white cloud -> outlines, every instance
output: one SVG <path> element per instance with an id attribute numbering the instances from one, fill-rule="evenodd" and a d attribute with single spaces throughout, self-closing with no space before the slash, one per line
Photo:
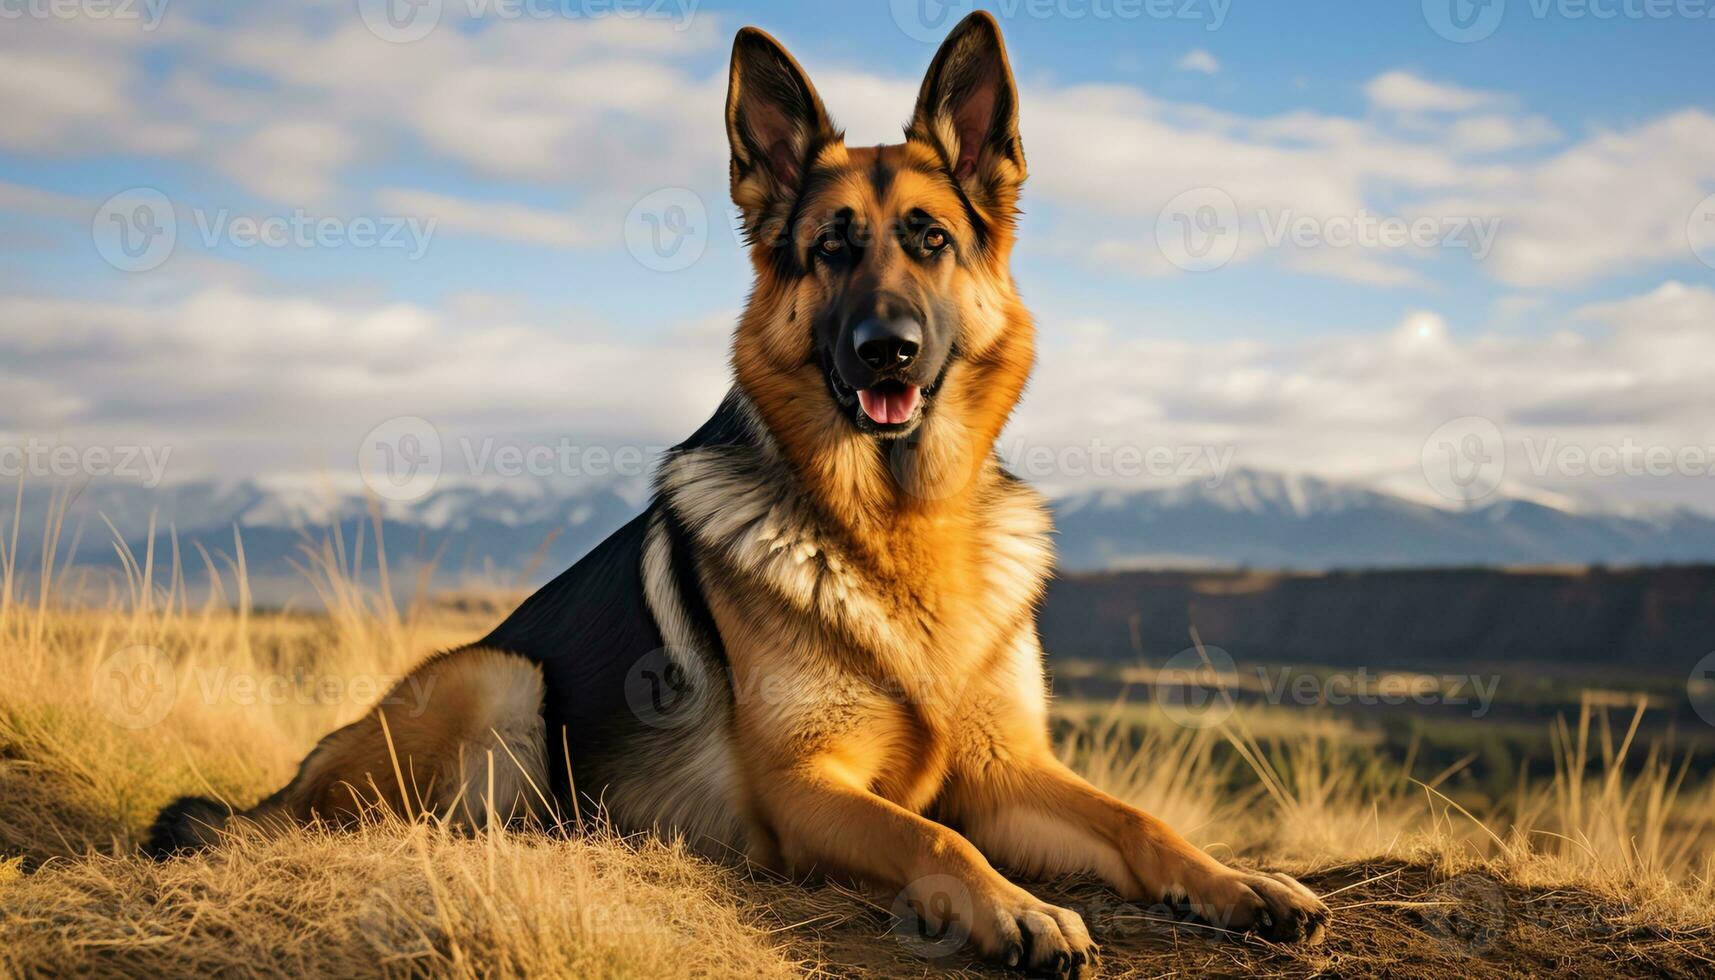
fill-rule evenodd
<path id="1" fill-rule="evenodd" d="M 1494 104 L 1501 98 L 1498 94 L 1429 81 L 1406 71 L 1396 69 L 1373 78 L 1365 85 L 1365 93 L 1373 107 L 1400 112 L 1462 112 Z"/>
<path id="2" fill-rule="evenodd" d="M 1442 422 L 1472 414 L 1493 419 L 1515 448 L 1527 440 L 1593 447 L 1633 443 L 1705 450 L 1713 445 L 1706 420 L 1715 415 L 1715 290 L 1670 282 L 1647 294 L 1574 311 L 1567 322 L 1593 328 L 1589 336 L 1567 329 L 1541 336 L 1459 335 L 1434 311 L 1410 312 L 1390 331 L 1278 343 L 1127 339 L 1120 331 L 1083 329 L 1074 340 L 1045 336 L 1038 375 L 1015 418 L 1013 435 L 1029 446 L 1209 446 L 1235 449 L 1235 465 L 1375 483 L 1424 498 L 1431 494 L 1420 472 L 1423 443 Z M 1522 458 L 1509 470 L 1510 492 L 1578 497 L 1657 496 L 1664 481 L 1647 477 L 1603 481 L 1562 474 L 1535 475 Z M 1706 478 L 1675 487 L 1680 503 L 1709 508 Z"/>
<path id="3" fill-rule="evenodd" d="M 389 44 L 373 36 L 354 17 L 340 18 L 332 30 L 287 8 L 255 8 L 216 35 L 188 16 L 166 18 L 157 32 L 92 30 L 87 22 L 54 23 L 52 33 L 33 21 L 10 21 L 0 40 L 0 100 L 9 108 L 0 148 L 47 154 L 140 153 L 210 162 L 245 188 L 279 202 L 308 206 L 325 200 L 353 162 L 429 151 L 487 176 L 552 184 L 644 188 L 725 166 L 720 108 L 725 73 L 690 74 L 681 67 L 685 54 L 718 50 L 718 26 L 710 15 L 680 25 L 662 20 L 611 18 L 497 21 L 469 34 L 452 22 L 410 46 Z M 159 76 L 144 71 L 145 55 L 171 53 L 172 69 Z M 463 13 L 458 4 L 447 5 L 449 19 Z"/>
<path id="4" fill-rule="evenodd" d="M 0 211 L 76 220 L 84 220 L 93 214 L 97 206 L 97 202 L 72 195 L 62 194 L 41 189 L 0 181 Z"/>
<path id="5" fill-rule="evenodd" d="M 682 66 L 687 55 L 718 50 L 718 29 L 711 18 L 697 18 L 686 30 L 664 21 L 601 18 L 577 21 L 555 20 L 500 21 L 473 33 L 443 28 L 413 45 L 383 44 L 351 20 L 325 34 L 292 25 L 242 30 L 211 55 L 223 67 L 263 73 L 281 87 L 280 102 L 316 107 L 321 116 L 363 133 L 370 144 L 418 141 L 435 153 L 489 176 L 559 185 L 617 186 L 633 190 L 725 164 L 720 110 L 725 74 L 691 75 Z"/>
<path id="6" fill-rule="evenodd" d="M 1516 287 L 1573 286 L 1691 260 L 1686 227 L 1694 209 L 1715 187 L 1715 115 L 1688 109 L 1620 130 L 1599 132 L 1544 158 L 1499 162 L 1487 155 L 1557 143 L 1565 138 L 1548 119 L 1490 111 L 1453 118 L 1415 118 L 1397 125 L 1301 111 L 1256 119 L 1163 100 L 1121 85 L 1027 88 L 1023 95 L 1023 119 L 1032 172 L 1029 199 L 1057 206 L 1050 226 L 1035 247 L 1089 257 L 1136 275 L 1178 274 L 1156 241 L 1156 223 L 1169 201 L 1182 192 L 1212 187 L 1231 197 L 1239 216 L 1241 239 L 1230 265 L 1274 261 L 1303 272 L 1381 286 L 1422 284 L 1432 267 L 1425 259 L 1478 264 L 1481 273 Z M 1286 218 L 1309 219 L 1324 227 L 1368 215 L 1438 222 L 1451 231 L 1470 221 L 1495 229 L 1493 251 L 1388 247 L 1282 247 L 1268 241 L 1263 228 Z M 1389 96 L 1397 104 L 1473 107 L 1502 101 L 1483 93 L 1438 91 L 1409 98 L 1397 90 Z"/>
<path id="7" fill-rule="evenodd" d="M 1685 110 L 1624 131 L 1601 132 L 1539 163 L 1496 169 L 1483 186 L 1422 204 L 1430 212 L 1495 215 L 1503 222 L 1496 249 L 1484 268 L 1501 281 L 1519 287 L 1570 286 L 1693 258 L 1686 228 L 1696 207 L 1715 187 L 1715 117 L 1698 110 Z"/>
<path id="8" fill-rule="evenodd" d="M 9 18 L 5 31 L 19 30 L 10 44 L 0 40 L 0 104 L 7 106 L 5 125 L 0 127 L 0 148 L 33 153 L 122 152 L 169 154 L 183 152 L 196 144 L 196 128 L 134 108 L 135 93 L 147 88 L 138 69 L 123 53 L 97 49 L 78 56 L 16 43 L 32 35 Z"/>
<path id="9" fill-rule="evenodd" d="M 334 194 L 335 174 L 354 159 L 358 151 L 358 140 L 348 128 L 327 120 L 295 119 L 268 123 L 215 150 L 213 162 L 237 183 L 266 198 L 307 206 L 326 202 Z"/>
<path id="10" fill-rule="evenodd" d="M 1264 229 L 1285 219 L 1350 220 L 1364 213 L 1388 213 L 1371 200 L 1378 186 L 1418 195 L 1458 187 L 1472 175 L 1444 148 L 1407 141 L 1364 122 L 1303 111 L 1259 119 L 1163 101 L 1128 87 L 1087 85 L 1067 88 L 1027 88 L 1022 95 L 1022 121 L 1031 168 L 1030 200 L 1046 200 L 1064 210 L 1038 247 L 1092 255 L 1114 268 L 1147 275 L 1177 274 L 1156 239 L 1157 221 L 1170 201 L 1183 192 L 1212 187 L 1233 200 L 1243 237 L 1232 263 L 1275 260 L 1315 273 L 1378 285 L 1417 281 L 1407 255 L 1398 249 L 1340 248 L 1309 250 L 1270 247 Z"/>
<path id="11" fill-rule="evenodd" d="M 683 437 L 713 409 L 728 385 L 724 335 L 696 329 L 651 343 L 593 326 L 476 315 L 494 304 L 466 304 L 459 315 L 411 303 L 351 304 L 279 296 L 241 288 L 214 287 L 152 305 L 61 299 L 0 298 L 0 389 L 28 394 L 7 411 L 0 435 L 13 440 L 31 436 L 70 445 L 140 444 L 173 447 L 173 479 L 269 475 L 351 475 L 352 453 L 367 429 L 391 417 L 413 415 L 430 419 L 448 440 L 463 435 L 521 440 L 560 437 L 667 446 Z"/>
<path id="12" fill-rule="evenodd" d="M 1519 324 L 1546 307 L 1547 299 L 1540 294 L 1524 293 L 1515 293 L 1499 297 L 1491 305 L 1491 320 L 1499 325 L 1512 326 Z"/>
<path id="13" fill-rule="evenodd" d="M 1456 119 L 1448 128 L 1448 135 L 1456 149 L 1469 153 L 1483 153 L 1496 152 L 1556 142 L 1563 138 L 1563 133 L 1551 121 L 1539 116 L 1518 117 L 1496 114 L 1487 114 Z"/>
<path id="14" fill-rule="evenodd" d="M 1189 51 L 1174 63 L 1174 67 L 1179 70 L 1196 72 L 1213 75 L 1219 72 L 1220 68 L 1219 61 L 1206 49 L 1197 48 Z"/>

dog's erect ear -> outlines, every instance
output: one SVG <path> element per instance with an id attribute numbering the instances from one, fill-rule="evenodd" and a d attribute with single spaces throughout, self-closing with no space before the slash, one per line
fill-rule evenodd
<path id="1" fill-rule="evenodd" d="M 991 218 L 1009 221 L 1019 186 L 1027 173 L 1018 131 L 1018 97 L 997 21 L 988 12 L 976 11 L 963 18 L 940 47 L 922 84 L 908 137 L 937 144 L 954 176 L 977 205 L 991 211 Z"/>
<path id="2" fill-rule="evenodd" d="M 726 123 L 731 151 L 732 189 L 735 202 L 753 219 L 773 201 L 794 198 L 812 154 L 823 144 L 839 138 L 814 87 L 796 61 L 770 35 L 752 26 L 739 30 L 733 45 L 726 110 Z"/>

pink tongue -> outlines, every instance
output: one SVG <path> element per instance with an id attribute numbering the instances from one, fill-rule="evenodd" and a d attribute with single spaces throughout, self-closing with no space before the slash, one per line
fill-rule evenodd
<path id="1" fill-rule="evenodd" d="M 890 386 L 886 390 L 864 389 L 858 392 L 861 408 L 875 422 L 881 424 L 898 424 L 908 421 L 918 405 L 920 389 L 914 386 Z"/>

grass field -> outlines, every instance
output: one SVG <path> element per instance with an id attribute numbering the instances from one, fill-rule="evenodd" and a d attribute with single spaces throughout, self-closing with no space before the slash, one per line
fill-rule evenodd
<path id="1" fill-rule="evenodd" d="M 889 917 L 890 898 L 831 883 L 803 884 L 693 857 L 670 841 L 618 838 L 594 825 L 579 833 L 456 835 L 432 824 L 383 823 L 349 835 L 305 830 L 270 839 L 242 837 L 211 853 L 157 864 L 134 853 L 155 809 L 177 795 L 198 791 L 244 806 L 281 784 L 320 734 L 355 717 L 424 654 L 479 637 L 506 609 L 477 602 L 395 604 L 353 583 L 378 561 L 357 541 L 305 547 L 302 570 L 322 598 L 317 613 L 259 612 L 248 603 L 241 546 L 228 558 L 198 555 L 225 586 L 189 596 L 174 549 L 127 557 L 125 577 L 94 587 L 52 561 L 58 527 L 46 528 L 39 567 L 19 567 L 19 529 L 7 527 L 0 582 L 0 975 L 735 976 L 987 974 L 960 951 L 927 947 Z M 1127 905 L 1089 881 L 1050 882 L 1040 892 L 1081 911 L 1104 948 L 1104 975 L 1387 973 L 1398 976 L 1715 975 L 1715 786 L 1694 782 L 1671 744 L 1638 744 L 1638 712 L 1586 707 L 1554 725 L 1555 773 L 1485 799 L 1452 799 L 1439 789 L 1447 775 L 1374 750 L 1374 738 L 1340 721 L 1302 710 L 1242 710 L 1208 729 L 1174 726 L 1151 704 L 1061 704 L 1062 753 L 1101 786 L 1162 816 L 1222 857 L 1300 874 L 1336 909 L 1330 940 L 1316 949 L 1281 948 L 1176 920 L 1165 910 Z"/>

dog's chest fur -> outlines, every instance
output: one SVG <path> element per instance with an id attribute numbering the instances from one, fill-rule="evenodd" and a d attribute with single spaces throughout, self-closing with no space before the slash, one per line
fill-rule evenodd
<path id="1" fill-rule="evenodd" d="M 678 452 L 662 468 L 661 491 L 695 542 L 700 577 L 730 661 L 735 724 L 760 729 L 757 744 L 815 745 L 883 795 L 920 810 L 933 798 L 957 749 L 952 733 L 970 727 L 971 713 L 991 710 L 994 699 L 1043 698 L 1032 614 L 1052 561 L 1047 514 L 1036 494 L 993 467 L 961 508 L 916 517 L 898 530 L 897 547 L 868 555 L 803 496 L 767 437 L 752 430 L 752 440 Z"/>

